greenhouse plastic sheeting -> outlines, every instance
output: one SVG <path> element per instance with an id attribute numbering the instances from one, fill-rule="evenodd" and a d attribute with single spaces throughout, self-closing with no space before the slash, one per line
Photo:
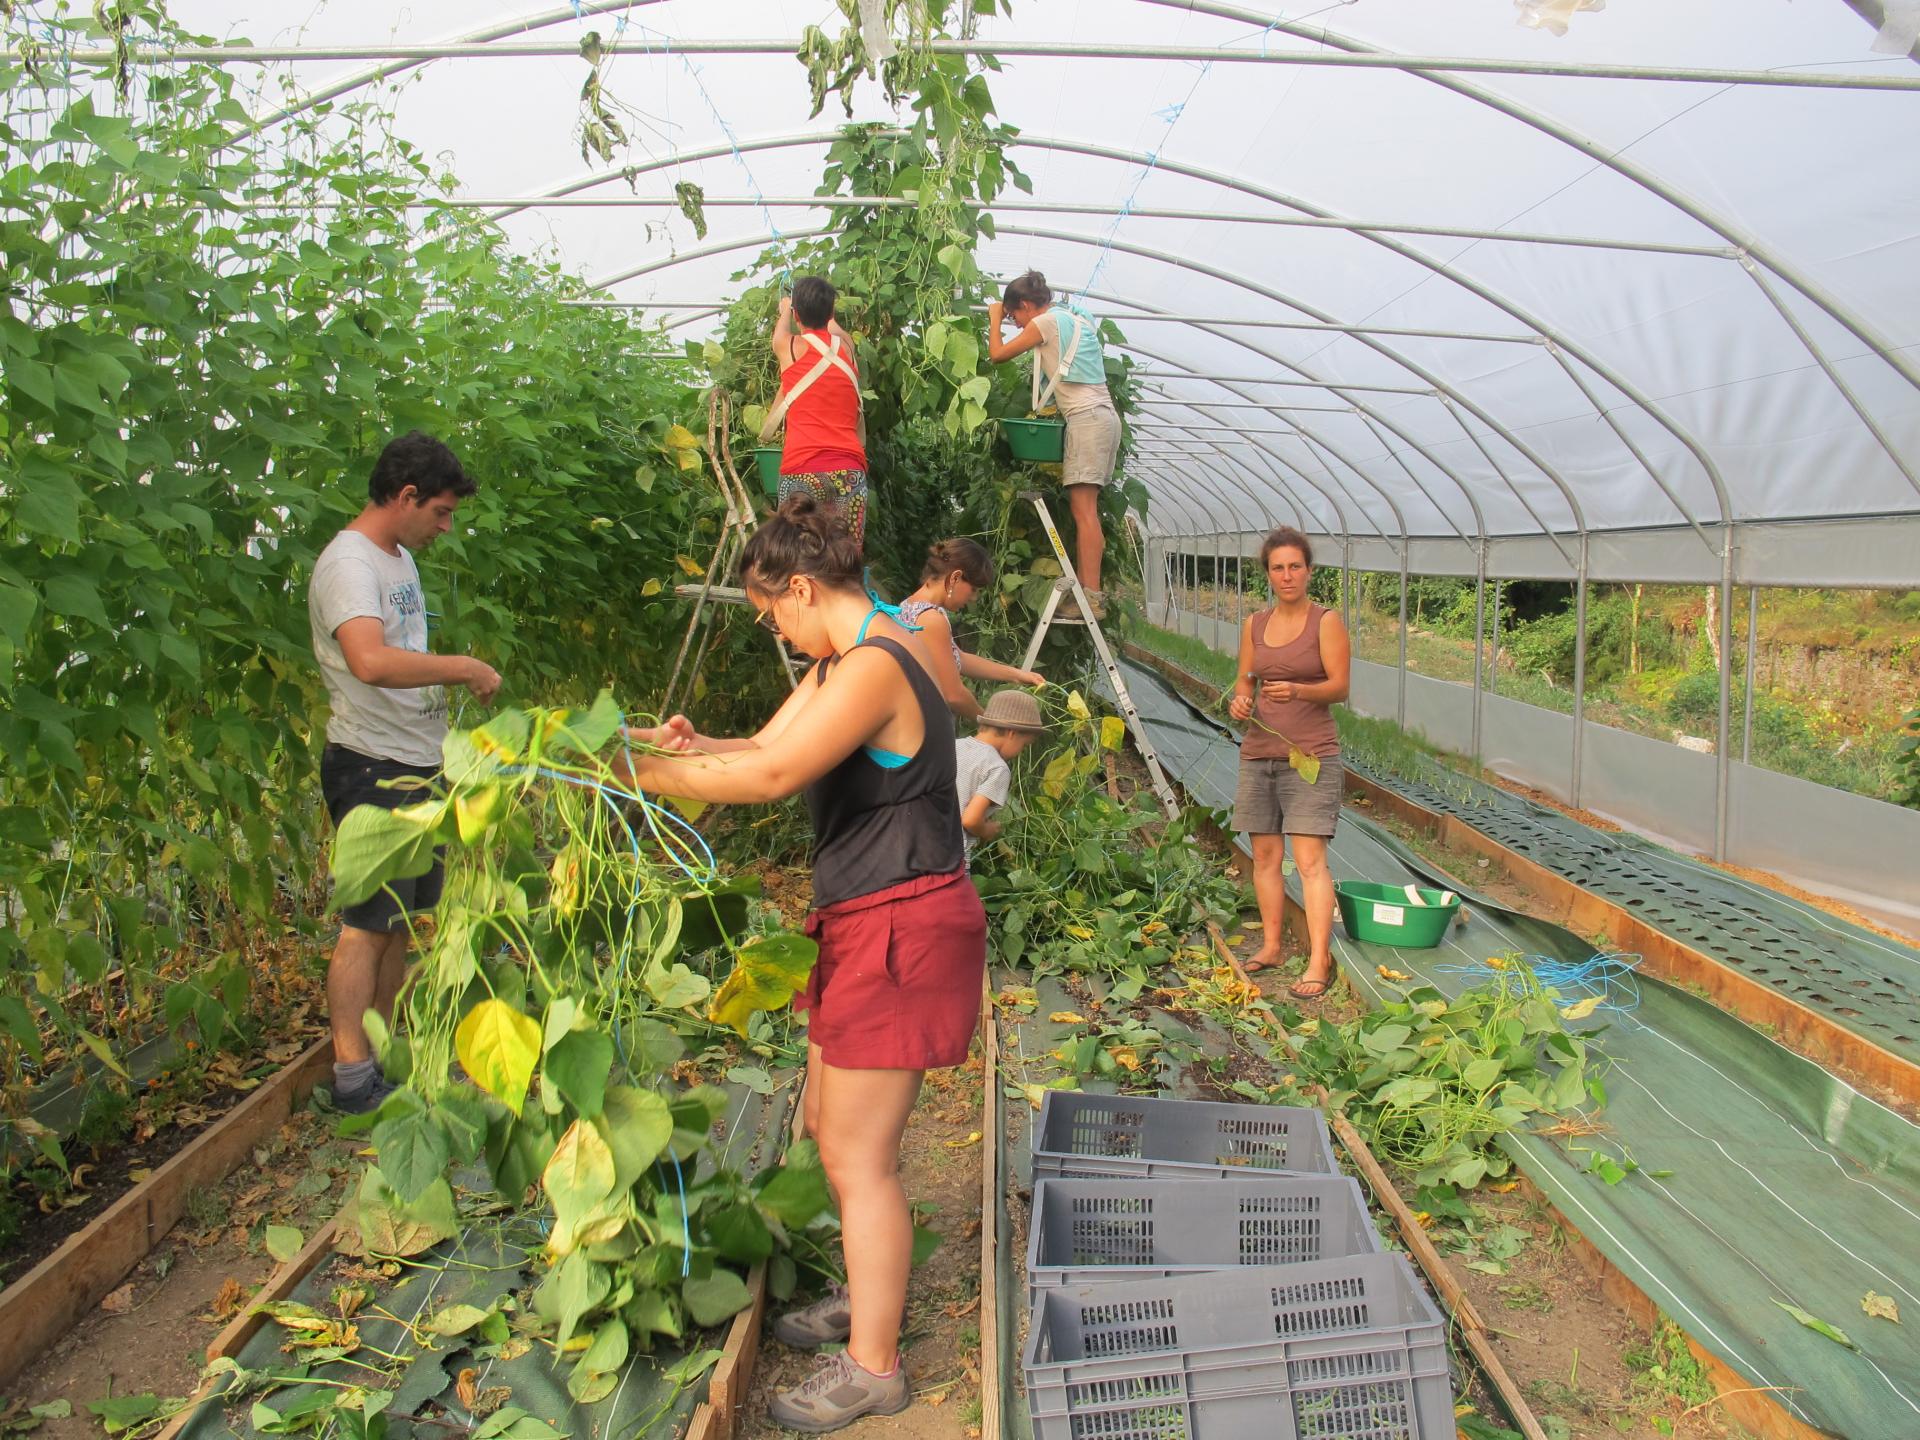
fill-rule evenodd
<path id="1" fill-rule="evenodd" d="M 726 1326 L 690 1334 L 681 1346 L 666 1341 L 652 1354 L 633 1353 L 610 1396 L 590 1405 L 575 1402 L 566 1387 L 572 1359 L 557 1364 L 543 1340 L 512 1360 L 480 1360 L 472 1354 L 478 1336 L 444 1338 L 435 1349 L 421 1349 L 409 1327 L 455 1303 L 486 1309 L 503 1295 L 527 1287 L 534 1279 L 545 1225 L 532 1217 L 499 1217 L 472 1222 L 460 1237 L 422 1255 L 354 1317 L 363 1346 L 410 1358 L 395 1384 L 361 1366 L 341 1362 L 313 1367 L 314 1377 L 376 1389 L 392 1384 L 394 1398 L 386 1410 L 388 1440 L 443 1440 L 449 1432 L 443 1423 L 419 1423 L 422 1410 L 431 1404 L 466 1425 L 471 1419 L 453 1394 L 460 1370 L 475 1367 L 477 1390 L 508 1386 L 512 1395 L 503 1401 L 575 1438 L 681 1434 L 695 1406 L 706 1398 L 709 1369 L 685 1385 L 672 1382 L 666 1373 L 687 1355 L 722 1345 Z M 726 1166 L 747 1175 L 774 1161 L 781 1151 L 794 1088 L 789 1082 L 765 1097 L 737 1084 L 728 1084 L 730 1106 L 716 1127 L 716 1145 Z M 216 1398 L 202 1403 L 182 1432 L 181 1440 L 225 1440 L 262 1435 L 249 1410 L 256 1398 L 279 1411 L 288 1408 L 310 1386 L 294 1385 L 227 1404 Z M 286 1331 L 271 1322 L 253 1337 L 236 1359 L 246 1371 L 291 1371 L 299 1357 L 280 1352 Z M 290 1298 L 332 1314 L 331 1291 L 341 1282 L 331 1257 L 309 1273 Z M 374 1314 L 376 1306 L 399 1319 Z M 466 1177 L 484 1187 L 484 1176 Z"/>
<path id="2" fill-rule="evenodd" d="M 1598 1014 L 1576 1028 L 1597 1033 L 1607 1060 L 1605 1134 L 1568 1143 L 1630 1155 L 1642 1169 L 1612 1187 L 1584 1171 L 1588 1156 L 1532 1134 L 1513 1137 L 1511 1148 L 1523 1169 L 1577 1229 L 1692 1337 L 1756 1385 L 1783 1387 L 1777 1402 L 1817 1429 L 1860 1440 L 1920 1435 L 1920 1328 L 1867 1317 L 1860 1307 L 1868 1290 L 1920 1307 L 1920 1129 L 1704 1001 L 1643 976 L 1636 1009 Z M 1577 962 L 1592 948 L 1569 931 L 1507 911 L 1449 878 L 1443 883 L 1466 896 L 1471 919 L 1435 951 L 1354 943 L 1336 931 L 1335 950 L 1346 978 L 1375 1002 L 1395 996 L 1375 972 L 1384 963 L 1453 995 L 1487 975 L 1483 958 L 1515 951 Z M 1197 800 L 1217 807 L 1230 799 L 1238 763 L 1234 739 L 1193 710 L 1155 674 L 1128 663 L 1126 679 L 1163 760 Z M 1347 810 L 1329 850 L 1335 877 L 1399 884 L 1443 878 L 1379 827 Z M 1848 1350 L 1793 1320 L 1778 1302 L 1793 1304 L 1847 1332 L 1858 1349 Z"/>

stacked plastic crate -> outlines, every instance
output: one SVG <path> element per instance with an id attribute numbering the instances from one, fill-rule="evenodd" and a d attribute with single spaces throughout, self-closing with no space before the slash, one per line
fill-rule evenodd
<path id="1" fill-rule="evenodd" d="M 1404 1256 L 1383 1252 L 1356 1183 L 1337 1174 L 1326 1124 L 1317 1110 L 1138 1098 L 1049 1091 L 1033 1131 L 1034 1194 L 1028 1253 L 1029 1330 L 1023 1359 L 1034 1440 L 1450 1440 L 1455 1433 L 1444 1321 Z"/>

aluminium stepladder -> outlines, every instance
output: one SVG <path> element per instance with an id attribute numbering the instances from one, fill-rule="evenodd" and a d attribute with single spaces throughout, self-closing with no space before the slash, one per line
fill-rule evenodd
<path id="1" fill-rule="evenodd" d="M 1032 502 L 1061 569 L 1061 577 L 1051 589 L 1027 649 L 1021 668 L 1031 671 L 1048 632 L 1054 623 L 1085 625 L 1109 682 L 1122 717 L 1149 772 L 1152 787 L 1170 821 L 1179 817 L 1180 804 L 1165 774 L 1123 676 L 1065 548 L 1042 494 L 1035 491 L 1022 491 L 1019 498 Z M 1070 596 L 1077 613 L 1059 614 L 1064 597 Z"/>
<path id="2" fill-rule="evenodd" d="M 729 437 L 731 406 L 725 391 L 716 385 L 708 393 L 708 454 L 726 509 L 719 540 L 701 583 L 675 585 L 675 594 L 695 601 L 661 704 L 661 716 L 672 715 L 675 693 L 696 635 L 700 638 L 689 675 L 697 675 L 712 636 L 715 604 L 748 604 L 743 588 L 716 584 L 718 577 L 732 573 L 751 534 L 755 515 L 752 501 L 732 461 Z M 772 636 L 785 668 L 790 687 L 797 685 L 798 674 L 782 637 Z"/>

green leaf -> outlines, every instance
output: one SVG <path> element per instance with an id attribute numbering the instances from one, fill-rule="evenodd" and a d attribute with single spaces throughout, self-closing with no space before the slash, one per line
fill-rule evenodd
<path id="1" fill-rule="evenodd" d="M 264 1232 L 263 1243 L 269 1254 L 277 1261 L 284 1264 L 293 1259 L 304 1246 L 305 1242 L 300 1230 L 286 1225 L 269 1224 Z"/>
<path id="2" fill-rule="evenodd" d="M 589 711 L 569 710 L 557 712 L 545 743 L 548 751 L 571 752 L 583 756 L 594 756 L 610 741 L 620 726 L 623 711 L 614 700 L 610 689 L 603 689 Z"/>
<path id="3" fill-rule="evenodd" d="M 704 1327 L 714 1326 L 736 1314 L 751 1303 L 751 1295 L 742 1279 L 731 1271 L 717 1268 L 707 1279 L 690 1279 L 683 1285 L 682 1296 L 691 1317 L 697 1325 Z"/>
<path id="4" fill-rule="evenodd" d="M 735 966 L 708 1008 L 708 1019 L 730 1026 L 744 1037 L 752 1014 L 784 1007 L 805 984 L 819 951 L 815 941 L 793 933 L 759 938 L 740 948 Z"/>
<path id="5" fill-rule="evenodd" d="M 553 1085 L 581 1117 L 591 1118 L 601 1113 L 614 1057 L 613 1041 L 609 1036 L 593 1030 L 573 1029 L 562 1036 L 547 1053 L 541 1071 L 543 1083 Z"/>
<path id="6" fill-rule="evenodd" d="M 606 1321 L 597 1329 L 589 1346 L 577 1363 L 577 1369 L 599 1373 L 617 1372 L 626 1362 L 629 1352 L 629 1336 L 627 1328 L 617 1317 Z"/>
<path id="7" fill-rule="evenodd" d="M 411 1111 L 385 1120 L 374 1129 L 372 1139 L 378 1153 L 379 1169 L 403 1204 L 411 1204 L 420 1198 L 434 1182 L 442 1177 L 450 1160 L 450 1146 L 441 1126 L 426 1113 Z"/>
<path id="8" fill-rule="evenodd" d="M 134 1427 L 156 1416 L 163 1406 L 161 1398 L 151 1393 L 123 1396 L 111 1396 L 101 1400 L 86 1403 L 88 1411 L 101 1420 L 105 1429 L 110 1434 Z"/>
<path id="9" fill-rule="evenodd" d="M 683 1388 L 694 1383 L 718 1362 L 725 1354 L 723 1350 L 707 1347 L 690 1353 L 663 1372 L 664 1378 L 677 1387 Z"/>
<path id="10" fill-rule="evenodd" d="M 516 1406 L 508 1405 L 487 1418 L 473 1433 L 473 1440 L 563 1440 L 571 1432 L 563 1432 Z"/>
<path id="11" fill-rule="evenodd" d="M 358 1239 L 365 1254 L 402 1257 L 417 1254 L 457 1234 L 460 1228 L 451 1187 L 444 1178 L 435 1181 L 419 1200 L 409 1206 L 400 1200 L 376 1167 L 365 1173 L 353 1210 Z"/>
<path id="12" fill-rule="evenodd" d="M 428 800 L 389 810 L 376 805 L 359 805 L 348 812 L 336 832 L 331 860 L 335 884 L 334 905 L 342 907 L 368 899 L 391 880 L 423 875 L 433 866 L 435 846 L 449 807 L 444 800 Z"/>
<path id="13" fill-rule="evenodd" d="M 1468 1088 L 1477 1092 L 1490 1089 L 1503 1073 L 1504 1067 L 1499 1059 L 1489 1056 L 1482 1056 L 1468 1063 L 1461 1073 L 1462 1082 Z"/>
<path id="14" fill-rule="evenodd" d="M 44 1052 L 36 1024 L 23 1001 L 16 996 L 0 994 L 0 1025 L 27 1056 L 37 1064 L 43 1062 Z"/>
<path id="15" fill-rule="evenodd" d="M 131 1079 L 128 1073 L 105 1040 L 86 1029 L 79 1029 L 77 1033 L 79 1038 L 101 1063 L 124 1079 Z"/>
<path id="16" fill-rule="evenodd" d="M 743 1086 L 755 1094 L 764 1096 L 773 1093 L 774 1083 L 768 1071 L 762 1067 L 741 1065 L 733 1065 L 725 1073 L 725 1079 Z"/>
<path id="17" fill-rule="evenodd" d="M 18 646 L 26 645 L 33 632 L 32 625 L 40 604 L 38 596 L 28 587 L 0 580 L 0 629 Z"/>
<path id="18" fill-rule="evenodd" d="M 667 1101 L 656 1093 L 617 1085 L 606 1092 L 602 1116 L 597 1123 L 614 1157 L 616 1189 L 627 1189 L 664 1153 L 673 1136 L 674 1120 Z"/>
<path id="19" fill-rule="evenodd" d="M 913 1228 L 913 1242 L 910 1264 L 916 1267 L 925 1263 L 944 1241 L 944 1236 L 939 1232 L 929 1227 L 916 1223 Z"/>
<path id="20" fill-rule="evenodd" d="M 587 1258 L 583 1252 L 576 1250 L 563 1257 L 535 1292 L 534 1302 L 537 1312 L 557 1326 L 554 1342 L 556 1348 L 564 1348 L 582 1319 L 606 1298 L 612 1286 L 607 1267 Z"/>
<path id="21" fill-rule="evenodd" d="M 58 615 L 85 619 L 103 628 L 110 628 L 111 624 L 97 587 L 92 580 L 82 575 L 67 573 L 50 577 L 44 584 L 45 603 L 50 611 Z"/>
<path id="22" fill-rule="evenodd" d="M 749 1203 L 738 1202 L 710 1213 L 706 1220 L 707 1235 L 714 1248 L 724 1258 L 741 1264 L 751 1264 L 768 1258 L 773 1252 L 773 1235 L 760 1213 Z"/>
<path id="23" fill-rule="evenodd" d="M 682 1009 L 706 999 L 712 990 L 710 982 L 681 963 L 675 963 L 670 968 L 663 965 L 650 966 L 644 978 L 645 987 L 655 1002 L 666 1009 Z"/>
<path id="24" fill-rule="evenodd" d="M 1849 1349 L 1857 1348 L 1845 1333 L 1831 1324 L 1794 1305 L 1775 1299 L 1774 1303 L 1802 1325 Z"/>
<path id="25" fill-rule="evenodd" d="M 758 1182 L 757 1203 L 789 1230 L 799 1230 L 827 1210 L 831 1203 L 831 1196 L 815 1142 L 804 1138 L 791 1146 L 783 1166 L 767 1171 Z"/>
<path id="26" fill-rule="evenodd" d="M 503 1001 L 491 998 L 481 1001 L 463 1019 L 454 1036 L 458 1060 L 474 1082 L 517 1115 L 521 1113 L 527 1090 L 540 1054 L 541 1032 L 538 1022 Z M 349 823 L 354 816 L 374 808 L 363 806 L 348 814 Z"/>

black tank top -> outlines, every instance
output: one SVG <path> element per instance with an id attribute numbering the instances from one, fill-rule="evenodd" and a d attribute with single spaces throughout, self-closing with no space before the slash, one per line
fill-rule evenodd
<path id="1" fill-rule="evenodd" d="M 866 895 L 922 876 L 952 873 L 962 868 L 964 848 L 956 790 L 955 729 L 952 714 L 934 681 L 904 647 L 894 639 L 878 635 L 861 643 L 890 653 L 907 675 L 923 715 L 924 737 L 918 752 L 903 765 L 887 769 L 860 747 L 804 792 L 815 833 L 813 861 L 813 903 L 817 908 Z M 826 683 L 831 662 L 821 661 L 817 683 Z"/>

